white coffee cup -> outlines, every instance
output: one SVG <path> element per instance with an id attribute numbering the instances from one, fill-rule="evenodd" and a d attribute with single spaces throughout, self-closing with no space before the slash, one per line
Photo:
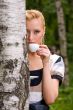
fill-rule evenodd
<path id="1" fill-rule="evenodd" d="M 35 52 L 39 49 L 39 45 L 35 43 L 31 43 L 28 45 L 29 51 L 34 52 Z"/>

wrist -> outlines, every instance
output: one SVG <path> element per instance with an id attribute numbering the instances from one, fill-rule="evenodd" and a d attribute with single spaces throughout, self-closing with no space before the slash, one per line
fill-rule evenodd
<path id="1" fill-rule="evenodd" d="M 43 65 L 44 66 L 49 64 L 49 59 L 45 59 L 42 61 Z"/>

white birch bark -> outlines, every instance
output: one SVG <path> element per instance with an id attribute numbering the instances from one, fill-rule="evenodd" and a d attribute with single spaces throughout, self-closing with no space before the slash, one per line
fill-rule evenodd
<path id="1" fill-rule="evenodd" d="M 28 74 L 27 57 L 26 39 L 25 38 L 26 31 L 25 10 L 25 0 L 0 0 L 0 110 L 28 110 L 28 107 L 24 109 L 25 104 L 28 97 L 29 87 Z"/>

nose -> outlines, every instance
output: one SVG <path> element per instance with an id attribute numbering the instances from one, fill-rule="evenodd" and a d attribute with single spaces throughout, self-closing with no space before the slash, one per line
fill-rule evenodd
<path id="1" fill-rule="evenodd" d="M 30 42 L 34 42 L 34 36 L 32 32 L 28 34 L 28 41 Z"/>

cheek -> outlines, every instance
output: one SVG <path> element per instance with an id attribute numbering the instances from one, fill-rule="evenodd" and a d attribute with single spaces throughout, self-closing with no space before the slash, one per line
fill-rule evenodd
<path id="1" fill-rule="evenodd" d="M 40 36 L 40 44 L 43 44 L 44 38 L 44 32 L 42 32 Z"/>
<path id="2" fill-rule="evenodd" d="M 42 43 L 43 35 L 41 33 L 36 39 L 36 40 L 40 45 Z"/>

